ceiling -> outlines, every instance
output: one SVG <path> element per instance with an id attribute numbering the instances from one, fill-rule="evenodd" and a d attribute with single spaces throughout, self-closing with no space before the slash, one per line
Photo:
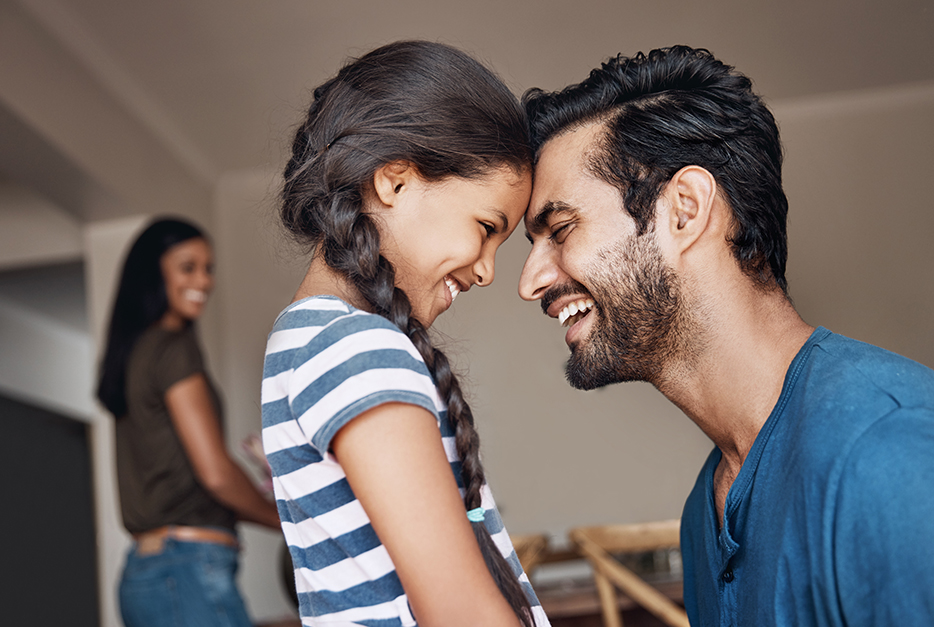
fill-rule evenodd
<path id="1" fill-rule="evenodd" d="M 340 0 L 161 0 L 154 2 L 106 0 L 15 0 L 68 49 L 124 106 L 153 130 L 167 147 L 201 179 L 210 181 L 223 172 L 280 163 L 290 127 L 298 122 L 312 88 L 334 72 L 345 59 L 397 38 L 421 38 L 443 41 L 464 48 L 493 66 L 518 94 L 533 85 L 551 90 L 582 79 L 590 69 L 609 56 L 679 43 L 707 48 L 753 78 L 759 91 L 770 101 L 817 94 L 934 80 L 934 0 L 793 0 L 635 1 L 589 0 Z"/>

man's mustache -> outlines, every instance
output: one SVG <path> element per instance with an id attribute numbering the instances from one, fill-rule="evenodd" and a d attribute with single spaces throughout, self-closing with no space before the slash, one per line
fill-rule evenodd
<path id="1" fill-rule="evenodd" d="M 580 283 L 572 279 L 565 283 L 551 287 L 541 298 L 541 306 L 543 313 L 547 314 L 549 307 L 557 300 L 565 296 L 572 295 L 583 295 L 594 300 L 588 289 Z"/>

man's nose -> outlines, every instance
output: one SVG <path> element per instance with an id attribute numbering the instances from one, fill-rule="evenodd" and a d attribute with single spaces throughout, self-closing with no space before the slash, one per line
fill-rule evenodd
<path id="1" fill-rule="evenodd" d="M 558 269 L 551 256 L 544 251 L 533 246 L 532 250 L 524 265 L 519 282 L 519 294 L 522 299 L 532 301 L 540 299 L 550 286 L 554 284 L 558 277 Z"/>

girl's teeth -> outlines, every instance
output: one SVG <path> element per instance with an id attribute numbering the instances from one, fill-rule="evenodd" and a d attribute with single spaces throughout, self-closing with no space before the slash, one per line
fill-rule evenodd
<path id="1" fill-rule="evenodd" d="M 190 289 L 185 291 L 185 298 L 195 302 L 202 303 L 206 301 L 206 293 L 199 290 Z"/>
<path id="2" fill-rule="evenodd" d="M 450 279 L 445 278 L 445 282 L 450 291 L 453 303 L 454 300 L 460 292 L 460 290 L 456 282 Z"/>

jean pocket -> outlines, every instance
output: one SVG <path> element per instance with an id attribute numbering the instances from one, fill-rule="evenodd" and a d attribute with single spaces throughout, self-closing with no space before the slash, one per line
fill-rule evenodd
<path id="1" fill-rule="evenodd" d="M 174 578 L 165 576 L 128 579 L 124 578 L 120 584 L 119 591 L 120 609 L 125 627 L 177 627 L 182 624 L 177 582 Z"/>
<path id="2" fill-rule="evenodd" d="M 238 595 L 235 584 L 235 579 L 237 568 L 237 556 L 235 552 L 224 547 L 212 546 L 205 546 L 201 553 L 199 577 L 203 589 L 211 601 L 221 603 L 232 595 Z"/>

